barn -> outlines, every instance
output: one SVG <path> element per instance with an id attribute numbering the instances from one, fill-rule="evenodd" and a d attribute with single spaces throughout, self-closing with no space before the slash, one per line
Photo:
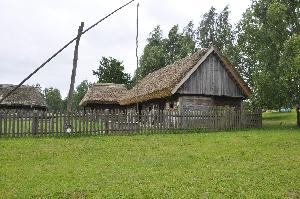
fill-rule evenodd
<path id="1" fill-rule="evenodd" d="M 251 90 L 244 81 L 234 66 L 228 62 L 226 58 L 221 55 L 214 47 L 207 49 L 203 49 L 170 65 L 164 67 L 149 74 L 143 79 L 132 89 L 128 91 L 120 101 L 120 105 L 132 107 L 133 104 L 138 104 L 139 110 L 177 110 L 182 111 L 195 110 L 205 110 L 212 107 L 220 106 L 230 107 L 236 109 L 242 109 L 242 100 L 249 98 L 251 94 Z"/>
<path id="2" fill-rule="evenodd" d="M 125 86 L 113 84 L 95 84 L 88 92 L 80 104 L 85 107 L 116 109 L 136 110 L 137 107 L 140 111 L 163 110 L 174 110 L 182 112 L 192 110 L 196 111 L 201 110 L 206 110 L 212 107 L 228 107 L 237 110 L 242 109 L 242 101 L 250 97 L 251 91 L 234 66 L 213 47 L 207 49 L 203 49 L 170 65 L 164 67 L 149 74 L 130 90 L 126 90 Z"/>
<path id="3" fill-rule="evenodd" d="M 47 105 L 45 100 L 43 97 L 42 93 L 36 88 L 32 86 L 21 86 L 1 103 L 0 106 L 0 110 L 14 109 L 17 110 L 40 110 L 44 111 L 47 110 Z M 5 84 L 0 84 L 0 99 L 1 99 L 9 92 L 15 87 L 15 85 Z"/>
<path id="4" fill-rule="evenodd" d="M 120 109 L 125 109 L 125 107 L 120 105 L 119 100 L 127 91 L 126 87 L 122 84 L 106 83 L 94 83 L 90 89 L 89 89 L 84 97 L 81 101 L 79 105 L 85 108 L 86 109 L 94 109 L 103 110 L 107 109 L 111 110 Z"/>

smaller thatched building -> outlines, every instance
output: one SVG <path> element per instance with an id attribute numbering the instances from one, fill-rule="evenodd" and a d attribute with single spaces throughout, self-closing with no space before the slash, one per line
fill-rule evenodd
<path id="1" fill-rule="evenodd" d="M 92 85 L 92 86 L 87 92 L 83 99 L 81 100 L 80 105 L 81 106 L 82 106 L 86 109 L 99 109 L 103 110 L 107 109 L 111 110 L 118 109 L 124 109 L 125 107 L 120 105 L 119 102 L 120 98 L 127 92 L 126 86 L 122 84 L 106 83 L 96 83 Z"/>
<path id="2" fill-rule="evenodd" d="M 0 105 L 0 110 L 7 109 L 16 109 L 37 110 L 45 110 L 47 109 L 47 105 L 45 100 L 43 97 L 42 93 L 40 93 L 38 89 L 32 86 L 21 86 L 14 92 L 3 101 Z M 15 85 L 1 84 L 0 85 L 0 99 L 1 99 L 9 92 L 15 87 Z"/>

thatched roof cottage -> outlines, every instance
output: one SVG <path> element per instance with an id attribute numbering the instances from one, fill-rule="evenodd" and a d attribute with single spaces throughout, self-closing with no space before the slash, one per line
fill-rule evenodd
<path id="1" fill-rule="evenodd" d="M 122 84 L 106 83 L 94 83 L 90 89 L 89 89 L 84 97 L 81 101 L 79 105 L 85 107 L 85 108 L 98 109 L 121 109 L 124 107 L 119 104 L 119 102 L 120 98 L 125 95 L 125 92 L 127 92 L 126 86 Z"/>
<path id="2" fill-rule="evenodd" d="M 3 109 L 22 109 L 41 110 L 45 110 L 47 109 L 47 105 L 45 99 L 44 99 L 42 94 L 38 91 L 38 89 L 32 86 L 21 86 L 14 92 L 3 101 L 0 105 L 0 110 Z M 15 85 L 1 84 L 0 85 L 0 100 L 3 97 L 15 87 Z"/>
<path id="3" fill-rule="evenodd" d="M 249 98 L 251 91 L 234 66 L 229 63 L 226 58 L 221 55 L 214 47 L 207 49 L 203 49 L 170 65 L 164 67 L 149 74 L 139 82 L 136 86 L 129 90 L 122 93 L 117 101 L 120 106 L 131 108 L 135 108 L 137 103 L 140 110 L 148 110 L 157 109 L 161 110 L 172 109 L 183 111 L 188 110 L 201 110 L 216 106 L 226 106 L 240 109 L 242 100 Z"/>

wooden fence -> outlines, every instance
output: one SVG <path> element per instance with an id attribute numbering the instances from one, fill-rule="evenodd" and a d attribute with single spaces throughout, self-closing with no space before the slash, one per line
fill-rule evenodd
<path id="1" fill-rule="evenodd" d="M 214 109 L 212 110 L 180 113 L 176 111 L 161 111 L 143 112 L 139 114 L 135 112 L 130 112 L 126 113 L 118 112 L 92 111 L 67 113 L 46 111 L 48 112 L 24 111 L 0 111 L 0 137 L 5 137 L 40 136 L 53 136 L 76 135 L 92 135 L 115 134 L 149 133 L 160 132 L 173 132 L 183 130 L 204 130 L 211 131 L 234 130 L 248 128 L 257 128 L 262 126 L 262 115 L 260 111 L 252 111 L 254 112 Z"/>

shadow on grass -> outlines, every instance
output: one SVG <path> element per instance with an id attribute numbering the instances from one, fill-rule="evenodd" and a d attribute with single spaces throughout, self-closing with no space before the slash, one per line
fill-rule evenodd
<path id="1" fill-rule="evenodd" d="M 296 114 L 295 110 L 291 110 L 293 111 L 288 113 L 276 112 L 269 112 L 263 113 L 263 128 L 261 129 L 280 130 L 288 129 L 291 130 L 295 130 L 299 129 L 296 124 Z"/>

